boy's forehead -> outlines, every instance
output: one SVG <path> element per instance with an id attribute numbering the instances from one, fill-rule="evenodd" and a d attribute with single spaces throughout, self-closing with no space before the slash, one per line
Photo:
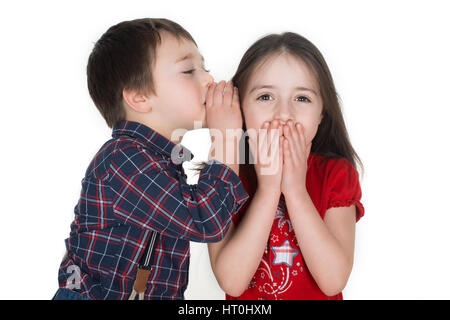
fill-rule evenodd
<path id="1" fill-rule="evenodd" d="M 197 52 L 197 54 L 194 54 L 191 52 L 188 53 L 184 55 L 182 53 L 179 58 L 176 59 L 175 63 L 178 63 L 188 59 L 195 59 L 200 58 L 202 62 L 204 62 L 204 58 L 201 54 Z"/>
<path id="2" fill-rule="evenodd" d="M 199 52 L 198 48 L 192 41 L 182 38 L 183 37 L 178 38 L 172 35 L 165 32 L 161 34 L 161 42 L 157 50 L 158 59 L 162 59 L 167 60 L 174 63 L 178 63 L 185 60 L 190 59 L 199 59 L 204 62 L 203 56 Z"/>

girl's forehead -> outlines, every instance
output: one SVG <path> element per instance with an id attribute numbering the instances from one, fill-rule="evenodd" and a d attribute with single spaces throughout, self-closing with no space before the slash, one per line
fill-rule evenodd
<path id="1" fill-rule="evenodd" d="M 301 85 L 308 85 L 318 89 L 316 78 L 307 63 L 300 58 L 289 53 L 284 52 L 273 54 L 263 59 L 255 68 L 249 83 L 259 82 L 263 81 L 268 82 L 273 85 L 292 84 L 296 86 Z"/>

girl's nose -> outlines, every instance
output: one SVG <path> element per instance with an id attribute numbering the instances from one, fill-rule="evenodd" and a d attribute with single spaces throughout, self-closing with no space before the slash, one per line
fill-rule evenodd
<path id="1" fill-rule="evenodd" d="M 293 119 L 293 118 L 286 103 L 280 102 L 277 106 L 277 110 L 274 118 L 279 120 L 281 124 L 286 124 L 288 120 Z"/>

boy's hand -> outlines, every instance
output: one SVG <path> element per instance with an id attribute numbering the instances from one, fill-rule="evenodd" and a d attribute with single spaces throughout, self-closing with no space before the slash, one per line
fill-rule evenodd
<path id="1" fill-rule="evenodd" d="M 281 190 L 285 197 L 293 196 L 295 197 L 302 193 L 307 193 L 306 184 L 307 160 L 310 153 L 311 143 L 307 144 L 303 128 L 300 123 L 295 123 L 290 119 L 287 124 L 283 126 L 283 131 L 284 139 L 282 149 L 283 147 L 283 174 L 281 186 Z"/>
<path id="2" fill-rule="evenodd" d="M 249 140 L 249 146 L 255 161 L 255 169 L 258 181 L 258 190 L 266 194 L 268 193 L 277 195 L 278 197 L 281 193 L 282 168 L 283 164 L 282 135 L 281 125 L 277 119 L 270 122 L 268 121 L 263 123 L 262 128 L 257 131 L 253 130 L 248 130 Z"/>
<path id="3" fill-rule="evenodd" d="M 227 82 L 221 81 L 222 82 L 210 84 L 206 96 L 206 124 L 210 131 L 215 147 L 210 150 L 209 159 L 214 158 L 228 165 L 238 174 L 239 164 L 239 142 L 242 136 L 242 119 L 240 107 L 238 89 L 233 86 L 231 81 Z M 215 150 L 215 156 L 211 155 L 211 150 Z"/>
<path id="4" fill-rule="evenodd" d="M 226 129 L 242 129 L 242 118 L 240 108 L 238 89 L 232 85 L 231 81 L 226 82 L 221 80 L 219 83 L 212 83 L 208 88 L 206 96 L 206 123 L 208 128 L 213 129 L 219 129 L 225 138 Z"/>

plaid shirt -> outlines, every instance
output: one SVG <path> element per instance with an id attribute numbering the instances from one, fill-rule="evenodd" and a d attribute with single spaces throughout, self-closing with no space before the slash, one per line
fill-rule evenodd
<path id="1" fill-rule="evenodd" d="M 230 224 L 232 215 L 237 212 L 248 197 L 239 178 L 230 168 L 215 160 L 210 160 L 202 170 L 197 185 L 188 185 L 181 162 L 193 158 L 186 148 L 176 145 L 145 125 L 129 121 L 123 121 L 113 128 L 112 139 L 106 142 L 92 160 L 82 181 L 82 188 L 79 201 L 74 210 L 75 218 L 71 226 L 70 237 L 65 240 L 67 252 L 59 268 L 59 286 L 77 291 L 94 299 L 127 299 L 131 293 L 137 270 L 137 266 L 153 230 L 158 232 L 157 244 L 154 250 L 154 265 L 145 294 L 145 299 L 183 299 L 188 280 L 189 260 L 189 241 L 204 242 L 218 242 L 224 237 Z M 179 156 L 181 161 L 178 165 L 171 160 L 172 153 Z"/>

